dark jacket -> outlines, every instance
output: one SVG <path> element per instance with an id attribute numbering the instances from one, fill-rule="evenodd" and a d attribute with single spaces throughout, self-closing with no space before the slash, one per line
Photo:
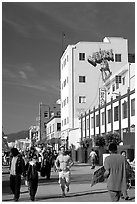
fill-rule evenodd
<path id="1" fill-rule="evenodd" d="M 26 180 L 28 181 L 34 179 L 38 179 L 38 171 L 40 171 L 41 166 L 39 162 L 36 162 L 36 163 L 33 168 L 32 165 L 28 162 L 26 165 L 25 170 L 26 168 Z M 32 173 L 33 171 L 33 175 Z"/>
<path id="2" fill-rule="evenodd" d="M 26 176 L 25 169 L 25 163 L 21 155 L 19 153 L 16 164 L 16 168 L 15 172 L 16 170 L 16 175 L 23 175 L 25 177 Z M 10 163 L 10 170 L 11 168 L 11 161 Z M 12 159 L 11 160 L 12 162 Z"/>

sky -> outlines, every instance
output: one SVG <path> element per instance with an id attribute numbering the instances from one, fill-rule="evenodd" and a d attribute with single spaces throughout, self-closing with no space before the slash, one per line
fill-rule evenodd
<path id="1" fill-rule="evenodd" d="M 104 37 L 122 37 L 128 39 L 128 45 L 129 53 L 135 53 L 135 6 L 134 2 L 74 2 L 48 2 L 2 2 L 2 83 L 2 124 L 5 134 L 13 133 L 24 130 L 28 130 L 31 125 L 35 125 L 39 112 L 39 103 L 41 102 L 50 106 L 52 110 L 55 105 L 58 109 L 56 102 L 60 97 L 60 58 L 62 54 L 62 32 L 66 33 L 63 46 L 64 50 L 68 44 L 75 44 L 80 41 L 101 42 Z M 96 89 L 93 96 L 93 100 L 96 93 Z M 98 81 L 94 76 L 93 80 Z"/>

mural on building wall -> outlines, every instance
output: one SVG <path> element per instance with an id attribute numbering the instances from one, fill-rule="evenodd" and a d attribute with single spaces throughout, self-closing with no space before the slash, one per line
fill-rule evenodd
<path id="1" fill-rule="evenodd" d="M 100 68 L 101 66 L 100 70 L 102 74 L 102 79 L 104 82 L 111 76 L 112 72 L 110 70 L 108 61 L 114 61 L 114 56 L 113 51 L 112 49 L 108 50 L 101 50 L 100 48 L 99 52 L 94 52 L 91 57 L 90 55 L 88 58 L 88 62 L 94 66 L 95 67 L 98 65 L 96 64 L 100 64 Z"/>

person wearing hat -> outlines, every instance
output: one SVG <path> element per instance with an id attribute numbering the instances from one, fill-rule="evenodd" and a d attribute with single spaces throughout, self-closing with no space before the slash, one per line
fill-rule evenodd
<path id="1" fill-rule="evenodd" d="M 73 164 L 73 161 L 72 161 L 70 156 L 69 155 L 65 153 L 65 148 L 66 147 L 62 146 L 60 148 L 60 153 L 57 157 L 55 163 L 56 168 L 59 172 L 59 182 L 62 192 L 62 196 L 65 197 L 65 188 L 66 186 L 66 191 L 69 192 L 70 178 L 70 169 Z"/>
<path id="2" fill-rule="evenodd" d="M 11 150 L 11 154 L 10 171 L 10 187 L 12 191 L 12 192 L 14 195 L 14 200 L 17 201 L 18 201 L 18 200 L 20 196 L 21 180 L 21 175 L 26 176 L 25 171 L 25 163 L 22 157 L 17 148 L 12 148 Z"/>
<path id="3" fill-rule="evenodd" d="M 35 196 L 37 191 L 38 185 L 38 171 L 40 171 L 40 163 L 38 162 L 38 158 L 36 154 L 35 154 L 33 155 L 32 155 L 29 161 L 26 165 L 26 184 L 28 185 L 29 193 L 31 201 L 34 201 L 35 200 Z"/>

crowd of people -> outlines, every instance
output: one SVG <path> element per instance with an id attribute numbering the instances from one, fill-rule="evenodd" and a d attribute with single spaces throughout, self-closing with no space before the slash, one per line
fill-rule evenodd
<path id="1" fill-rule="evenodd" d="M 37 147 L 32 146 L 24 151 L 20 150 L 16 148 L 12 148 L 9 156 L 10 172 L 10 185 L 12 192 L 14 195 L 14 201 L 18 201 L 20 196 L 21 176 L 24 176 L 25 185 L 27 185 L 31 201 L 34 201 L 37 192 L 39 175 L 49 180 L 51 175 L 51 167 L 55 171 L 57 171 L 59 176 L 59 184 L 62 192 L 62 196 L 65 197 L 67 192 L 69 192 L 71 174 L 70 167 L 74 164 L 69 153 L 65 151 L 65 147 L 61 146 L 58 153 L 54 150 L 50 148 L 41 146 Z M 127 191 L 129 183 L 129 178 L 131 178 L 131 173 L 133 173 L 133 169 L 127 159 L 126 151 L 122 151 L 121 154 L 117 154 L 117 146 L 114 142 L 109 145 L 109 151 L 110 155 L 105 158 L 104 165 L 105 172 L 104 174 L 104 178 L 107 178 L 107 187 L 112 201 L 119 201 L 120 197 L 126 200 L 129 200 L 129 197 Z M 95 169 L 95 161 L 97 157 L 96 153 L 93 148 L 88 156 L 91 160 L 91 169 Z M 134 166 L 134 159 L 132 166 Z"/>
<path id="2" fill-rule="evenodd" d="M 11 150 L 10 159 L 10 187 L 14 196 L 14 201 L 18 201 L 20 196 L 21 178 L 22 175 L 24 177 L 25 185 L 27 185 L 31 201 L 34 201 L 35 199 L 36 194 L 38 186 L 38 182 L 39 174 L 43 177 L 46 177 L 49 181 L 51 174 L 51 168 L 55 169 L 53 170 L 59 172 L 59 182 L 62 192 L 62 196 L 65 197 L 65 187 L 68 193 L 69 189 L 70 179 L 70 168 L 73 164 L 73 163 L 70 156 L 65 152 L 65 147 L 61 146 L 58 155 L 56 151 L 51 149 L 52 148 L 40 147 L 36 147 L 32 146 L 24 151 L 20 151 L 16 148 L 12 148 Z"/>

